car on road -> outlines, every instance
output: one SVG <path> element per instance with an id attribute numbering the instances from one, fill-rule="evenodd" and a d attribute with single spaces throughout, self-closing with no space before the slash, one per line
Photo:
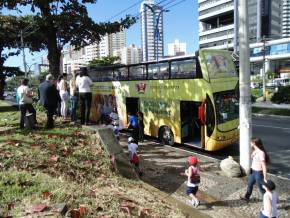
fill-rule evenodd
<path id="1" fill-rule="evenodd" d="M 258 82 L 251 82 L 251 84 L 250 85 L 252 89 L 258 89 L 262 87 L 262 84 Z"/>

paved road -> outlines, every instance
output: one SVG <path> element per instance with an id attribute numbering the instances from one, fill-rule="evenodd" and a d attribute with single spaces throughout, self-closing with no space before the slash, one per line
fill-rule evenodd
<path id="1" fill-rule="evenodd" d="M 252 120 L 253 126 L 253 136 L 262 138 L 263 143 L 264 143 L 271 160 L 269 167 L 269 172 L 278 175 L 285 177 L 290 178 L 290 118 L 284 118 L 260 117 L 254 116 Z M 197 153 L 214 157 L 221 160 L 229 156 L 233 156 L 237 160 L 239 160 L 239 145 L 238 143 L 219 151 L 215 152 L 209 152 L 201 151 L 197 149 L 191 147 L 187 147 L 183 145 L 174 145 L 178 148 L 183 149 Z"/>
<path id="2" fill-rule="evenodd" d="M 276 174 L 280 174 L 289 178 L 290 176 L 290 118 L 283 118 L 261 117 L 253 117 L 253 136 L 261 137 L 263 141 L 271 159 L 269 170 Z"/>

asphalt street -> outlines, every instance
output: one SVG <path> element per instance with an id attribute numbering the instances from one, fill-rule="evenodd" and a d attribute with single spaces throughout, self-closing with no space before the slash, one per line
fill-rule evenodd
<path id="1" fill-rule="evenodd" d="M 252 128 L 253 132 L 253 136 L 261 138 L 270 157 L 269 171 L 274 173 L 285 177 L 290 178 L 290 118 L 263 117 L 253 117 L 252 122 L 253 123 Z"/>

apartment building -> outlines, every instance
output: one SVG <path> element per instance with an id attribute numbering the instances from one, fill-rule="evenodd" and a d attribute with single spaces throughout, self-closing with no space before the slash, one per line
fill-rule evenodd
<path id="1" fill-rule="evenodd" d="M 187 51 L 186 47 L 186 43 L 184 43 L 180 42 L 177 38 L 174 42 L 175 43 L 168 43 L 168 55 L 171 56 L 175 56 L 186 55 Z"/>
<path id="2" fill-rule="evenodd" d="M 234 17 L 237 10 L 235 7 L 235 0 L 198 0 L 199 8 L 198 7 L 199 15 L 199 42 L 200 48 L 212 47 L 222 49 L 232 49 L 234 45 L 235 29 Z M 249 29 L 250 41 L 253 42 L 259 41 L 264 36 L 267 38 L 278 38 L 281 33 L 280 0 L 248 0 L 249 12 Z"/>

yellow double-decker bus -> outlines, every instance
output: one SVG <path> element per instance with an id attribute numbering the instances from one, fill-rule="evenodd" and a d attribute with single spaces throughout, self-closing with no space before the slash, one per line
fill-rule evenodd
<path id="1" fill-rule="evenodd" d="M 211 151 L 217 150 L 225 147 L 237 141 L 238 137 L 238 114 L 239 109 L 237 96 L 235 91 L 238 85 L 238 79 L 236 70 L 230 53 L 226 51 L 202 49 L 197 52 L 195 56 L 186 56 L 164 59 L 157 62 L 149 62 L 131 65 L 121 65 L 117 66 L 93 68 L 89 69 L 89 74 L 94 82 L 93 89 L 93 98 L 91 112 L 91 120 L 97 123 L 99 123 L 104 115 L 108 115 L 112 110 L 116 109 L 118 114 L 121 128 L 124 128 L 128 122 L 128 113 L 134 114 L 138 111 L 143 112 L 145 126 L 144 131 L 146 135 L 157 137 L 162 143 L 172 145 L 175 143 L 181 143 Z"/>

